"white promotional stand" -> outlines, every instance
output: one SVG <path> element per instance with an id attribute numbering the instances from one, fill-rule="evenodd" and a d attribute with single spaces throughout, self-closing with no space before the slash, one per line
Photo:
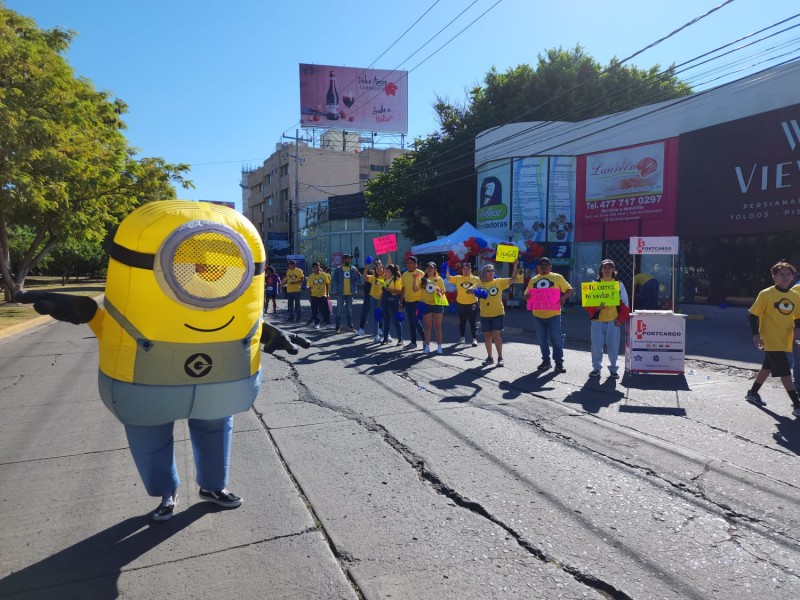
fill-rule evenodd
<path id="1" fill-rule="evenodd" d="M 675 258 L 679 250 L 679 241 L 677 237 L 632 237 L 629 242 L 633 265 L 631 270 L 635 271 L 635 254 L 672 254 L 672 268 L 670 274 L 672 285 L 672 310 L 656 310 L 636 311 L 633 300 L 635 285 L 632 281 L 631 296 L 631 314 L 627 326 L 625 361 L 626 369 L 629 373 L 683 374 L 685 357 L 685 315 L 675 313 L 675 287 L 674 282 Z"/>

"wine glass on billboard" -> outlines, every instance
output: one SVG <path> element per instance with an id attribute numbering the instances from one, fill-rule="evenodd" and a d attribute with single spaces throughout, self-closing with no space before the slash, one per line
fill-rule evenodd
<path id="1" fill-rule="evenodd" d="M 352 90 L 348 90 L 342 97 L 342 101 L 348 109 L 354 104 L 355 98 L 353 94 Z"/>

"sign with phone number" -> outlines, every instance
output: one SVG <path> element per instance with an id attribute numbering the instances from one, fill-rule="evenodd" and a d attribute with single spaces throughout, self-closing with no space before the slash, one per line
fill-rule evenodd
<path id="1" fill-rule="evenodd" d="M 607 221 L 611 220 L 648 219 L 663 217 L 665 212 L 661 194 L 647 195 L 599 200 L 587 202 L 584 218 L 588 220 L 598 220 Z"/>

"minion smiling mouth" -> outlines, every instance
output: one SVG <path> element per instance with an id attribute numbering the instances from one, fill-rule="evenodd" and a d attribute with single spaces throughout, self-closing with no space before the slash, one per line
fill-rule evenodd
<path id="1" fill-rule="evenodd" d="M 222 330 L 233 322 L 235 317 L 233 315 L 225 324 L 219 327 L 210 329 L 206 329 L 195 327 L 186 323 L 185 322 L 184 326 L 192 330 L 200 332 L 216 332 Z"/>

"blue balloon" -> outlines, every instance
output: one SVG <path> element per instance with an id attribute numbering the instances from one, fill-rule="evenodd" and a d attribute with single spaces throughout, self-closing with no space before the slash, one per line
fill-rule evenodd
<path id="1" fill-rule="evenodd" d="M 417 319 L 421 321 L 426 311 L 426 306 L 424 302 L 418 302 L 417 311 Z"/>
<path id="2" fill-rule="evenodd" d="M 487 247 L 488 245 L 487 241 L 482 238 L 476 236 L 475 241 L 477 243 L 478 247 L 482 249 Z"/>
<path id="3" fill-rule="evenodd" d="M 481 287 L 477 287 L 476 289 L 475 287 L 473 292 L 475 296 L 479 298 L 484 299 L 488 297 L 488 291 L 485 289 Z"/>
<path id="4" fill-rule="evenodd" d="M 449 271 L 448 268 L 448 264 L 447 262 L 443 262 L 441 266 L 441 268 L 440 272 L 443 277 Z"/>
<path id="5" fill-rule="evenodd" d="M 364 264 L 367 265 L 371 264 L 373 262 L 373 258 L 371 255 L 367 255 L 364 260 Z"/>
<path id="6" fill-rule="evenodd" d="M 405 316 L 404 311 L 397 311 L 396 316 L 397 321 L 401 324 L 404 320 Z"/>
<path id="7" fill-rule="evenodd" d="M 382 322 L 383 318 L 383 312 L 381 307 L 377 307 L 374 311 L 374 317 L 375 321 L 380 322 Z"/>
<path id="8" fill-rule="evenodd" d="M 454 276 L 458 274 L 458 273 L 455 268 L 451 267 L 448 263 L 447 268 L 448 268 L 447 272 L 448 272 L 450 276 Z"/>

